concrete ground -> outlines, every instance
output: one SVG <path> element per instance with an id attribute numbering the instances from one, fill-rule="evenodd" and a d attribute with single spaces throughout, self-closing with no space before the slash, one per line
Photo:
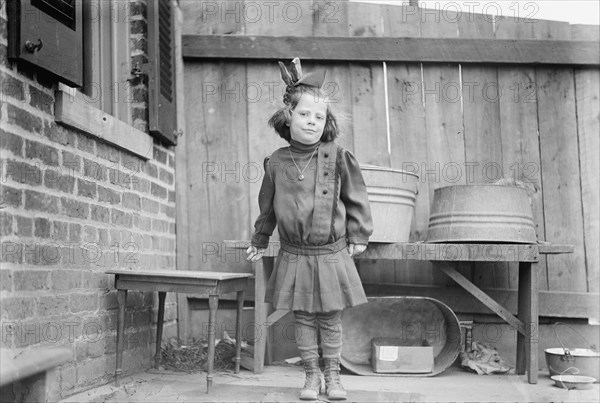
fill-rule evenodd
<path id="1" fill-rule="evenodd" d="M 568 390 L 556 387 L 546 372 L 540 372 L 538 384 L 532 385 L 528 384 L 525 376 L 509 375 L 477 375 L 455 367 L 451 367 L 436 377 L 389 377 L 361 376 L 342 373 L 342 383 L 348 391 L 348 402 L 538 402 L 580 402 L 591 403 L 600 401 L 599 384 L 594 384 L 588 390 Z M 120 387 L 109 384 L 72 396 L 61 402 L 298 402 L 298 390 L 303 384 L 303 371 L 301 367 L 290 365 L 266 366 L 264 373 L 258 375 L 243 369 L 238 375 L 231 372 L 216 372 L 210 393 L 206 394 L 206 372 L 191 374 L 152 370 L 123 378 Z M 328 401 L 326 396 L 320 396 L 321 401 Z"/>

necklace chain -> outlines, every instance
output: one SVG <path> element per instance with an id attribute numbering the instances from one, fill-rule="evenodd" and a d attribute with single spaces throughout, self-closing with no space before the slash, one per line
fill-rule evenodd
<path id="1" fill-rule="evenodd" d="M 293 157 L 291 150 L 291 148 L 288 148 L 289 153 L 292 160 L 299 173 L 299 177 L 298 178 L 299 180 L 303 180 L 304 178 L 304 172 L 308 167 L 313 158 L 316 151 L 317 151 L 318 147 L 313 150 L 313 151 L 309 160 L 304 168 L 305 169 L 300 170 Z"/>

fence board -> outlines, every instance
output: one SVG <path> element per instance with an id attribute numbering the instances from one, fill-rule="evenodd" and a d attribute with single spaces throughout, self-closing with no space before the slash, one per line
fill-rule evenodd
<path id="1" fill-rule="evenodd" d="M 424 241 L 427 233 L 429 214 L 429 188 L 423 177 L 419 171 L 423 162 L 427 161 L 427 134 L 425 130 L 425 113 L 421 93 L 421 63 L 402 63 L 393 62 L 387 63 L 388 99 L 388 110 L 390 122 L 390 133 L 391 167 L 401 169 L 419 174 L 419 187 L 411 226 L 410 241 Z M 420 33 L 420 16 L 417 10 L 410 7 L 389 6 L 385 8 L 384 30 L 387 35 L 394 37 L 402 36 L 411 37 L 418 37 Z M 430 261 L 401 261 L 395 263 L 396 274 L 394 282 L 403 284 L 420 283 L 429 283 L 431 279 L 432 266 Z"/>
<path id="2" fill-rule="evenodd" d="M 427 135 L 428 158 L 426 170 L 422 170 L 429 185 L 430 206 L 433 200 L 434 190 L 444 186 L 466 184 L 465 178 L 463 174 L 465 165 L 465 144 L 462 112 L 460 99 L 461 95 L 459 69 L 459 64 L 437 64 L 423 63 L 423 85 L 425 112 L 425 124 Z M 421 10 L 422 15 L 421 22 L 421 37 L 433 37 L 456 38 L 459 34 L 457 22 L 460 18 L 454 12 L 438 10 Z M 440 285 L 450 285 L 452 281 L 437 270 L 433 270 L 432 275 L 433 284 Z M 471 264 L 463 263 L 456 266 L 459 272 L 471 280 Z"/>
<path id="3" fill-rule="evenodd" d="M 468 165 L 464 171 L 466 184 L 489 184 L 501 178 L 501 170 L 496 169 L 502 165 L 500 126 L 499 95 L 497 79 L 497 70 L 495 66 L 469 65 L 462 65 L 461 73 L 464 134 L 465 150 L 465 161 Z M 472 281 L 478 286 L 484 288 L 506 288 L 508 284 L 508 265 L 504 262 L 483 262 L 472 264 Z M 459 21 L 459 34 L 461 38 L 474 38 L 478 37 L 490 39 L 494 37 L 493 26 L 489 15 L 471 14 L 468 19 L 462 17 Z"/>
<path id="4" fill-rule="evenodd" d="M 535 69 L 528 67 L 512 67 L 498 66 L 498 82 L 502 92 L 500 99 L 500 129 L 502 140 L 502 164 L 505 176 L 523 182 L 532 190 L 532 207 L 537 236 L 539 240 L 545 240 L 544 220 L 542 198 L 541 168 L 539 150 L 536 88 L 535 77 Z M 496 23 L 495 37 L 502 39 L 533 39 L 533 23 L 527 20 L 504 17 L 500 17 Z M 546 255 L 541 254 L 538 268 L 540 289 L 548 291 L 548 280 Z M 506 288 L 518 289 L 518 263 L 509 263 L 508 276 L 509 283 Z"/>
<path id="5" fill-rule="evenodd" d="M 384 77 L 383 66 L 382 62 L 371 62 L 369 63 L 354 63 L 350 65 L 352 89 L 352 108 L 355 155 L 360 163 L 389 167 L 391 162 L 388 150 Z M 362 3 L 348 3 L 348 35 L 354 37 L 380 37 L 384 35 L 383 18 L 383 6 L 379 5 Z M 373 282 L 394 282 L 395 276 L 395 262 L 365 260 L 358 262 L 359 272 L 363 281 Z"/>
<path id="6" fill-rule="evenodd" d="M 182 31 L 183 35 L 200 35 L 239 34 L 243 32 L 244 21 L 241 17 L 241 13 L 243 2 L 242 0 L 224 0 L 219 2 L 204 0 L 179 0 L 179 7 L 184 15 Z M 227 10 L 234 11 L 228 13 Z"/>
<path id="7" fill-rule="evenodd" d="M 561 242 L 575 244 L 574 255 L 564 256 L 547 256 L 549 290 L 586 291 L 587 287 L 583 241 L 582 209 L 579 166 L 578 162 L 577 125 L 575 106 L 574 81 L 572 69 L 541 68 L 536 68 L 536 78 L 538 93 L 538 113 L 540 137 L 540 152 L 542 175 L 544 214 L 546 234 L 546 240 L 556 243 Z M 561 22 L 539 20 L 534 26 L 534 39 L 570 39 L 570 24 Z"/>
<path id="8" fill-rule="evenodd" d="M 600 110 L 599 102 L 600 72 L 596 69 L 575 69 L 575 83 L 578 133 L 579 145 L 579 159 L 581 174 L 581 183 L 585 256 L 588 292 L 598 292 L 599 288 L 600 266 L 599 246 L 600 220 L 599 207 L 600 201 L 598 181 L 598 173 L 600 169 L 598 157 L 600 153 L 599 138 L 600 126 L 599 122 Z M 575 26 L 571 34 L 577 39 L 594 40 L 598 41 L 599 33 L 599 26 Z"/>

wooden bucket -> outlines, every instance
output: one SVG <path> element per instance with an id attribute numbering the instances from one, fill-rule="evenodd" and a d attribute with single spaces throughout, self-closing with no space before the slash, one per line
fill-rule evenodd
<path id="1" fill-rule="evenodd" d="M 352 372 L 360 375 L 379 376 L 434 376 L 444 371 L 454 362 L 461 350 L 462 343 L 460 323 L 453 311 L 445 304 L 433 298 L 422 297 L 400 296 L 402 297 L 370 297 L 368 303 L 345 309 L 342 316 L 343 338 L 343 344 L 340 360 L 343 366 Z M 373 372 L 371 360 L 372 352 L 371 340 L 379 338 L 392 338 L 401 340 L 403 345 L 410 346 L 433 346 L 434 364 L 433 371 L 429 373 L 377 373 Z"/>
<path id="2" fill-rule="evenodd" d="M 408 242 L 417 192 L 418 178 L 416 174 L 400 170 L 370 165 L 360 165 L 367 189 L 373 221 L 374 232 L 370 238 L 370 242 L 392 243 L 399 242 Z"/>
<path id="3" fill-rule="evenodd" d="M 530 199 L 525 189 L 514 186 L 486 185 L 458 185 L 439 188 L 435 190 L 431 210 L 428 229 L 427 242 L 451 242 L 536 243 L 537 241 Z"/>

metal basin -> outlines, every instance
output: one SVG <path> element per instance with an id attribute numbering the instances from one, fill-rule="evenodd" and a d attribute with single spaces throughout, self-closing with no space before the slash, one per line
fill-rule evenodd
<path id="1" fill-rule="evenodd" d="M 429 221 L 427 242 L 482 242 L 505 243 L 533 243 L 537 242 L 532 210 L 529 197 L 525 189 L 514 186 L 486 185 L 459 185 L 439 188 L 435 190 Z"/>

